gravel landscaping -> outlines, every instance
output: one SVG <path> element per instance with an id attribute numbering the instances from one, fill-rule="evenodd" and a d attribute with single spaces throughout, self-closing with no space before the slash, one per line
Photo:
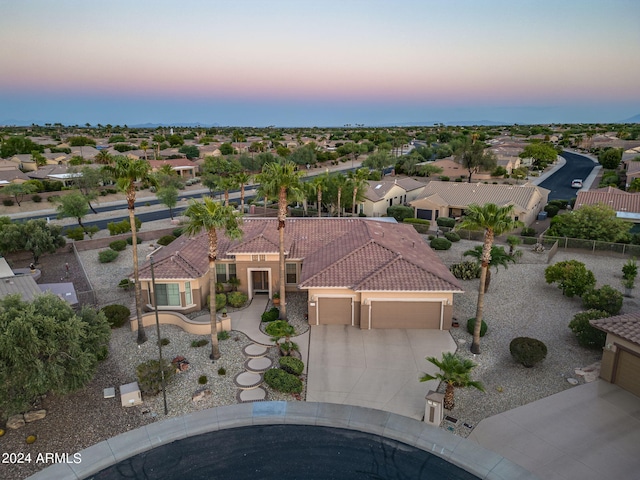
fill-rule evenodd
<path id="1" fill-rule="evenodd" d="M 471 337 L 466 330 L 466 320 L 475 316 L 478 280 L 461 282 L 466 293 L 455 295 L 454 316 L 461 324 L 450 332 L 459 345 L 458 354 L 472 359 L 477 365 L 472 376 L 484 384 L 486 393 L 470 389 L 456 389 L 454 410 L 446 414 L 460 420 L 455 424 L 445 421 L 442 427 L 465 437 L 482 419 L 572 387 L 567 378 L 575 378 L 581 383 L 585 382 L 574 371 L 599 361 L 602 353 L 581 348 L 567 326 L 573 315 L 582 309 L 581 300 L 563 297 L 560 289 L 544 282 L 547 255 L 533 254 L 526 245 L 521 247 L 523 255 L 519 263 L 492 273 L 491 285 L 485 297 L 485 318 L 490 329 L 481 340 L 481 354 L 474 357 L 469 351 Z M 119 397 L 103 400 L 103 389 L 135 381 L 135 368 L 139 363 L 157 356 L 155 328 L 147 328 L 148 341 L 139 347 L 135 342 L 136 334 L 126 326 L 113 331 L 109 358 L 99 366 L 95 379 L 83 390 L 67 397 L 47 396 L 39 406 L 48 410 L 47 418 L 6 434 L 0 440 L 4 452 L 31 452 L 33 456 L 41 452 L 72 453 L 128 430 L 165 418 L 162 395 L 144 397 L 144 406 L 124 409 L 119 404 Z M 223 358 L 213 364 L 209 358 L 210 346 L 191 348 L 192 340 L 209 337 L 191 335 L 174 326 L 162 326 L 161 337 L 170 339 L 162 355 L 169 360 L 178 355 L 184 356 L 191 364 L 187 371 L 177 374 L 167 389 L 169 416 L 177 416 L 213 406 L 237 403 L 237 388 L 233 382 L 235 375 L 243 370 L 244 356 L 241 349 L 250 342 L 242 332 L 231 332 L 230 339 L 219 342 Z M 134 291 L 123 291 L 115 286 L 131 272 L 131 249 L 130 245 L 113 263 L 99 264 L 97 251 L 80 252 L 80 258 L 94 287 L 99 305 L 124 304 L 134 311 Z M 625 258 L 559 251 L 552 262 L 573 258 L 582 261 L 594 272 L 599 285 L 608 284 L 621 290 L 621 269 Z M 509 342 L 516 336 L 530 336 L 543 341 L 548 349 L 547 359 L 532 368 L 527 368 L 515 363 L 509 352 Z M 309 328 L 304 317 L 306 303 L 303 294 L 297 294 L 288 298 L 289 317 L 299 333 Z M 0 465 L 0 479 L 22 479 L 47 465 Z M 452 250 L 437 253 L 447 265 L 461 261 L 463 252 L 479 242 L 462 241 L 453 244 Z M 59 257 L 44 256 L 42 268 L 60 271 Z M 195 404 L 191 398 L 195 392 L 205 387 L 211 389 L 212 395 Z M 294 400 L 293 395 L 286 395 L 269 390 L 267 400 Z M 623 313 L 637 309 L 636 298 L 624 298 Z M 140 261 L 151 249 L 148 241 L 139 246 Z M 34 445 L 25 445 L 25 437 L 34 434 L 39 438 Z M 207 375 L 207 385 L 197 384 L 201 375 Z M 277 362 L 277 352 L 272 347 L 268 355 Z M 220 366 L 226 370 L 224 375 L 217 374 Z"/>

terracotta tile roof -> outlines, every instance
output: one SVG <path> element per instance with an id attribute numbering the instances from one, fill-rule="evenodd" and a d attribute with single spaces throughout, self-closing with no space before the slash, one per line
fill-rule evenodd
<path id="1" fill-rule="evenodd" d="M 538 198 L 549 191 L 535 185 L 498 185 L 479 183 L 431 181 L 426 185 L 422 198 L 436 194 L 445 201 L 448 206 L 455 207 L 464 207 L 474 203 L 481 205 L 488 203 L 493 203 L 497 205 L 507 205 L 512 204 L 525 210 L 529 210 Z M 412 204 L 421 200 L 416 198 Z"/>
<path id="2" fill-rule="evenodd" d="M 626 314 L 600 319 L 590 321 L 591 325 L 605 332 L 610 333 L 640 346 L 640 311 Z"/>
<path id="3" fill-rule="evenodd" d="M 408 225 L 364 219 L 340 218 L 298 218 L 287 220 L 285 230 L 287 258 L 303 260 L 299 288 L 320 287 L 348 287 L 358 290 L 429 291 L 435 290 L 462 291 L 460 284 L 412 226 Z M 207 251 L 208 247 L 208 235 L 204 232 L 191 239 L 182 236 L 154 255 L 154 272 L 157 279 L 199 278 L 208 271 Z M 218 259 L 233 259 L 233 255 L 239 253 L 277 253 L 279 249 L 277 219 L 245 219 L 243 226 L 244 235 L 241 240 L 232 242 L 223 234 L 219 232 Z M 140 278 L 146 280 L 151 277 L 147 261 L 140 269 Z"/>
<path id="4" fill-rule="evenodd" d="M 640 193 L 631 193 L 609 187 L 608 189 L 601 189 L 590 191 L 579 191 L 575 203 L 575 210 L 585 205 L 593 205 L 601 203 L 612 207 L 617 212 L 625 212 L 640 213 Z"/>
<path id="5" fill-rule="evenodd" d="M 196 164 L 190 160 L 185 158 L 181 158 L 177 159 L 152 160 L 147 160 L 153 169 L 160 169 L 164 165 L 169 165 L 172 167 L 184 167 L 195 168 Z"/>

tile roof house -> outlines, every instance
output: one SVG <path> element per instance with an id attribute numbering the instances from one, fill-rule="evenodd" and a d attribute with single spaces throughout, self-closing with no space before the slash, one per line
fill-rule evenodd
<path id="1" fill-rule="evenodd" d="M 379 217 L 385 215 L 388 207 L 395 205 L 401 205 L 410 202 L 419 196 L 426 183 L 407 177 L 402 178 L 398 177 L 391 180 L 368 181 L 368 186 L 364 195 L 364 199 L 359 206 L 359 213 L 363 213 L 368 217 Z"/>
<path id="2" fill-rule="evenodd" d="M 637 223 L 640 223 L 640 192 L 633 193 L 624 191 L 610 186 L 594 190 L 582 191 L 578 192 L 574 208 L 578 209 L 585 205 L 590 205 L 603 204 L 612 207 L 616 212 L 617 217 Z"/>
<path id="3" fill-rule="evenodd" d="M 517 185 L 453 182 L 431 181 L 424 188 L 419 198 L 409 203 L 415 210 L 417 218 L 435 220 L 441 216 L 456 218 L 463 216 L 465 208 L 474 203 L 481 205 L 491 203 L 501 206 L 514 205 L 514 218 L 523 222 L 528 225 L 534 222 L 538 213 L 542 210 L 547 203 L 549 190 L 529 184 Z"/>
<path id="4" fill-rule="evenodd" d="M 310 324 L 338 324 L 356 326 L 364 329 L 379 328 L 418 328 L 449 329 L 451 325 L 453 294 L 463 292 L 459 282 L 411 226 L 368 219 L 338 218 L 296 218 L 287 220 L 285 231 L 286 287 L 289 291 L 306 290 L 308 297 L 308 316 Z M 231 276 L 240 279 L 239 289 L 252 297 L 259 294 L 271 294 L 279 288 L 279 247 L 277 219 L 244 219 L 242 239 L 231 241 L 221 233 L 218 237 L 217 282 L 225 283 Z M 207 233 L 191 238 L 181 237 L 154 254 L 154 270 L 159 308 L 184 312 L 197 311 L 207 304 L 208 284 Z M 145 302 L 150 309 L 149 299 L 153 298 L 149 262 L 139 272 Z"/>
<path id="5" fill-rule="evenodd" d="M 603 354 L 600 373 L 600 377 L 609 382 L 618 385 L 622 388 L 640 397 L 640 312 L 635 312 L 590 321 L 591 325 L 607 333 Z"/>
<path id="6" fill-rule="evenodd" d="M 160 170 L 165 165 L 169 165 L 180 177 L 185 179 L 194 178 L 198 169 L 198 165 L 194 162 L 185 158 L 181 158 L 177 159 L 153 160 L 148 160 L 153 172 Z"/>

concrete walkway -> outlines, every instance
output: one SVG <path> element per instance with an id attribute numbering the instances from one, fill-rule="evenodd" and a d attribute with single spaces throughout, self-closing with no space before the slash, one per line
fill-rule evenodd
<path id="1" fill-rule="evenodd" d="M 483 447 L 499 454 L 522 466 L 541 478 L 549 480 L 574 480 L 625 479 L 638 478 L 640 469 L 640 398 L 616 386 L 601 380 L 596 380 L 483 420 L 475 428 L 468 438 Z"/>

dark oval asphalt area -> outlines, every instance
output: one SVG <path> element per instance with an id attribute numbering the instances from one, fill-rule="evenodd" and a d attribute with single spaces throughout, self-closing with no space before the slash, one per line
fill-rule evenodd
<path id="1" fill-rule="evenodd" d="M 411 446 L 382 437 L 357 431 L 327 427 L 292 425 L 265 425 L 222 430 L 188 438 L 159 447 L 116 464 L 91 477 L 96 480 L 130 479 L 195 480 L 324 479 L 366 480 L 393 479 L 471 480 L 479 478 L 436 456 Z"/>

